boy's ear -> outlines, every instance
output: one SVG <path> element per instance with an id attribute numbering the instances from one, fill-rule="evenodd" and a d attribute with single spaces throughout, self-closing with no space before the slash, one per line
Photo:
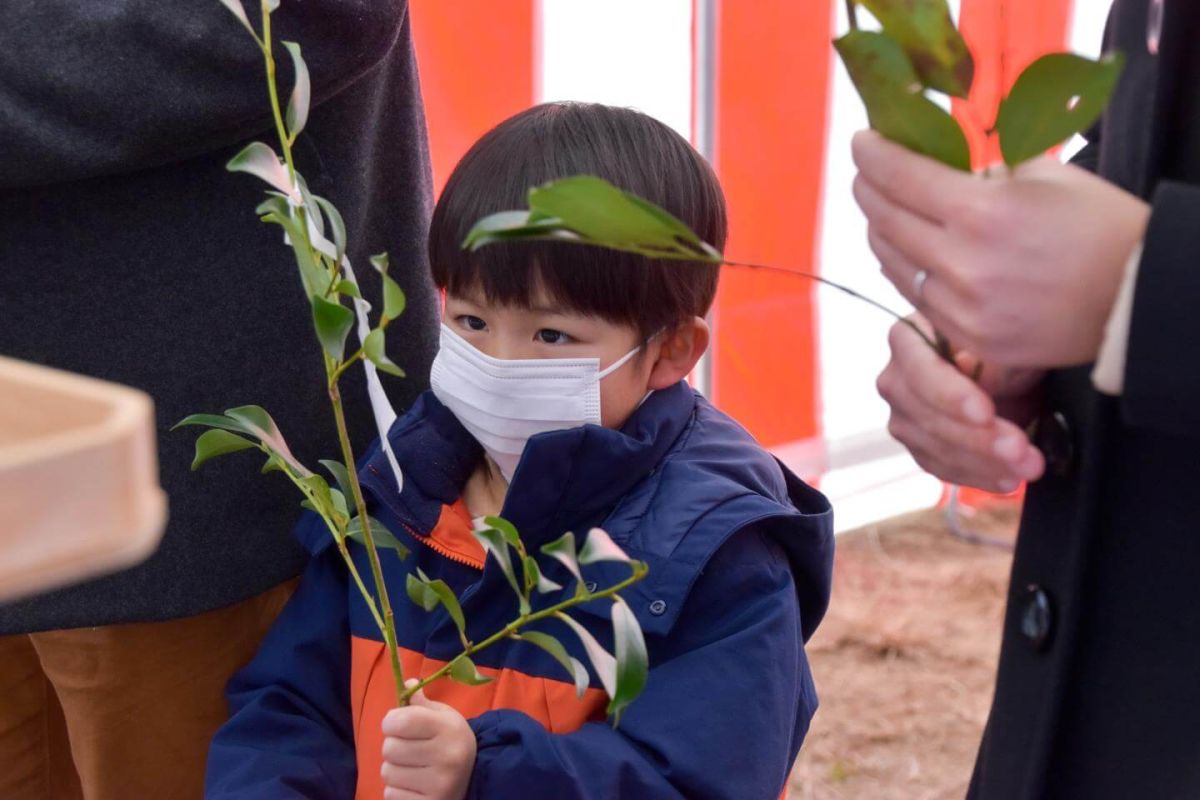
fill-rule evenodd
<path id="1" fill-rule="evenodd" d="M 649 377 L 648 388 L 656 391 L 670 387 L 688 376 L 694 369 L 699 360 L 707 349 L 710 341 L 710 330 L 705 320 L 694 316 L 691 320 L 665 330 L 659 335 L 657 356 Z"/>

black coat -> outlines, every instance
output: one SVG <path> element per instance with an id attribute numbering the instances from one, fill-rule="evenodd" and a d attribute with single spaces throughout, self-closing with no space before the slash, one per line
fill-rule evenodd
<path id="1" fill-rule="evenodd" d="M 1123 396 L 1103 397 L 1090 386 L 1088 368 L 1058 372 L 1047 378 L 1037 441 L 1048 454 L 1049 474 L 1029 490 L 1014 561 L 995 698 L 969 795 L 982 800 L 1057 798 L 1179 800 L 1200 798 L 1200 495 L 1192 493 L 1200 473 L 1200 56 L 1200 5 L 1190 0 L 1166 0 L 1159 53 L 1153 57 L 1147 46 L 1149 0 L 1117 0 L 1110 18 L 1107 42 L 1129 59 L 1112 105 L 1080 162 L 1154 205 L 1136 287 Z"/>
<path id="2" fill-rule="evenodd" d="M 170 521 L 161 549 L 141 567 L 85 585 L 0 608 L 0 633 L 179 617 L 234 603 L 298 574 L 305 557 L 290 536 L 300 497 L 281 475 L 260 476 L 258 458 L 240 453 L 188 472 L 196 429 L 170 433 L 167 428 L 186 414 L 257 402 L 272 412 L 297 455 L 309 465 L 338 453 L 319 353 L 294 261 L 279 228 L 260 223 L 253 212 L 266 186 L 251 176 L 226 173 L 225 162 L 252 138 L 274 144 L 261 57 L 246 31 L 215 0 L 8 0 L 0 27 L 0 353 L 140 387 L 156 399 L 162 483 L 169 495 Z M 423 243 L 432 201 L 423 115 L 404 0 L 286 0 L 273 16 L 277 36 L 300 42 L 313 78 L 315 98 L 309 124 L 298 144 L 298 166 L 314 191 L 339 205 L 351 234 L 351 254 L 368 297 L 378 297 L 378 284 L 366 255 L 388 249 L 395 273 L 409 296 L 408 310 L 389 332 L 389 352 L 411 375 L 407 380 L 383 378 L 395 406 L 403 410 L 423 388 L 436 344 L 436 298 L 429 281 Z M 353 437 L 361 451 L 375 435 L 358 370 L 345 382 Z M 288 53 L 278 47 L 283 99 L 291 87 Z M 253 20 L 258 0 L 246 0 Z M 64 502 L 74 488 L 62 485 Z"/>

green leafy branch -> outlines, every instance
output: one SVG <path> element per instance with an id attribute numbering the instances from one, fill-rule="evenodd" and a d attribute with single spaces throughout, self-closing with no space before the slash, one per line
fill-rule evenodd
<path id="1" fill-rule="evenodd" d="M 469 684 L 486 682 L 470 657 L 505 638 L 527 641 L 547 651 L 568 669 L 581 695 L 588 675 L 555 638 L 541 632 L 521 632 L 529 624 L 554 616 L 575 629 L 609 695 L 614 720 L 644 687 L 647 670 L 646 648 L 639 625 L 617 593 L 646 576 L 646 564 L 629 559 L 600 528 L 592 531 L 583 550 L 576 557 L 571 533 L 543 549 L 579 574 L 579 565 L 601 560 L 619 560 L 630 564 L 630 577 L 597 592 L 580 583 L 572 597 L 534 612 L 531 593 L 559 591 L 562 587 L 544 577 L 509 522 L 489 517 L 490 528 L 476 535 L 501 566 L 520 601 L 520 616 L 478 644 L 468 641 L 462 606 L 448 585 L 419 571 L 409 575 L 406 588 L 410 599 L 428 611 L 443 607 L 458 627 L 464 650 L 444 668 L 406 688 L 401 664 L 393 610 L 382 571 L 378 548 L 388 548 L 403 560 L 410 553 L 391 531 L 368 514 L 349 437 L 339 382 L 347 370 L 360 362 L 365 368 L 381 444 L 390 459 L 398 489 L 403 479 L 388 444 L 387 429 L 393 416 L 375 371 L 403 377 L 403 370 L 386 356 L 385 330 L 405 311 L 406 299 L 401 287 L 390 277 L 387 253 L 369 259 L 382 281 L 382 309 L 374 324 L 347 254 L 347 234 L 344 220 L 331 201 L 312 194 L 294 162 L 293 147 L 307 121 L 311 103 L 311 78 L 298 43 L 282 42 L 291 59 L 295 80 L 285 111 L 280 104 L 270 18 L 279 0 L 261 0 L 261 35 L 253 28 L 240 0 L 219 0 L 246 28 L 262 53 L 279 152 L 263 142 L 251 143 L 229 161 L 227 169 L 256 176 L 272 187 L 256 210 L 262 221 L 281 227 L 293 254 L 310 309 L 314 333 L 321 347 L 328 393 L 342 458 L 320 461 L 334 483 L 306 467 L 294 456 L 273 417 L 259 405 L 240 406 L 219 414 L 193 414 L 174 426 L 208 428 L 196 439 L 193 470 L 216 457 L 253 449 L 267 456 L 261 472 L 282 472 L 303 495 L 302 506 L 320 516 L 383 638 L 390 657 L 398 705 L 405 705 L 417 690 L 444 676 Z M 608 654 L 566 611 L 578 605 L 606 598 L 612 599 L 615 654 Z M 375 591 L 369 589 L 348 546 L 351 540 L 365 548 Z M 347 341 L 357 322 L 360 345 L 347 355 Z M 522 579 L 517 582 L 509 550 L 518 553 Z"/>
<path id="2" fill-rule="evenodd" d="M 648 675 L 648 656 L 640 624 L 618 593 L 644 578 L 649 570 L 646 563 L 629 558 L 600 527 L 592 529 L 582 549 L 577 551 L 573 532 L 543 546 L 540 552 L 559 561 L 574 577 L 576 588 L 569 598 L 533 611 L 533 595 L 560 592 L 564 587 L 546 577 L 510 522 L 495 516 L 485 519 L 486 528 L 474 534 L 497 564 L 519 600 L 519 616 L 500 630 L 475 644 L 468 639 L 466 621 L 456 596 L 442 580 L 431 580 L 420 571 L 408 576 L 407 590 L 411 599 L 429 612 L 442 605 L 457 627 L 464 651 L 430 675 L 405 689 L 405 700 L 432 682 L 446 676 L 472 686 L 491 681 L 479 672 L 471 657 L 482 650 L 505 639 L 527 642 L 545 651 L 569 672 L 580 698 L 589 685 L 589 676 L 581 661 L 571 656 L 556 638 L 540 631 L 521 631 L 532 623 L 554 618 L 566 624 L 580 640 L 610 700 L 607 711 L 617 725 L 624 709 L 640 694 Z M 610 655 L 588 630 L 565 613 L 573 607 L 603 599 L 612 599 L 611 617 L 615 652 Z M 630 576 L 602 590 L 589 589 L 580 567 L 601 561 L 615 561 L 629 565 Z"/>
<path id="3" fill-rule="evenodd" d="M 955 168 L 970 172 L 971 160 L 968 142 L 957 120 L 927 95 L 931 92 L 967 99 L 974 80 L 974 63 L 966 43 L 951 18 L 946 0 L 847 0 L 851 30 L 833 43 L 867 110 L 869 125 L 888 139 Z M 1121 53 L 1110 53 L 1096 61 L 1068 53 L 1052 53 L 1033 61 L 1018 77 L 1001 102 L 993 124 L 984 133 L 997 134 L 1005 163 L 1010 169 L 1053 148 L 1075 134 L 1086 130 L 1097 120 L 1108 103 L 1124 64 Z M 878 32 L 859 29 L 856 12 L 859 5 L 871 13 L 882 27 Z"/>
<path id="4" fill-rule="evenodd" d="M 727 259 L 721 252 L 702 240 L 684 223 L 663 209 L 598 177 L 582 175 L 555 180 L 528 190 L 528 210 L 506 210 L 483 217 L 471 228 L 462 246 L 474 250 L 493 243 L 520 241 L 559 241 L 600 247 L 639 254 L 651 258 L 727 265 L 779 273 L 811 280 L 835 289 L 877 308 L 910 328 L 932 348 L 937 349 L 937 343 L 911 320 L 852 288 L 813 273 L 762 264 Z"/>

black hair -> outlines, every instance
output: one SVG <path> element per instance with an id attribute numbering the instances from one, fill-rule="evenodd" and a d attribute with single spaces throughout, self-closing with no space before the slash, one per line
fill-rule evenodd
<path id="1" fill-rule="evenodd" d="M 470 253 L 460 246 L 472 226 L 481 218 L 496 211 L 527 208 L 528 189 L 551 180 L 579 174 L 592 174 L 663 207 L 719 251 L 724 248 L 727 226 L 724 197 L 713 170 L 683 137 L 658 120 L 635 110 L 590 103 L 559 102 L 537 105 L 504 121 L 487 133 L 466 153 L 449 178 L 433 213 L 428 244 L 433 283 L 455 295 L 479 291 L 491 303 L 529 308 L 536 286 L 567 309 L 634 327 L 642 337 L 708 312 L 716 291 L 719 267 L 710 263 L 654 259 L 594 246 L 545 241 L 490 244 Z"/>

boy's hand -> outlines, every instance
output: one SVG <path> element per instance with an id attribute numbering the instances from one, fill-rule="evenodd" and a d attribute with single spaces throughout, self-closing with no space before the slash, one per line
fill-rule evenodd
<path id="1" fill-rule="evenodd" d="M 384 718 L 382 728 L 384 736 L 382 775 L 385 787 L 384 800 L 462 800 L 468 788 L 476 756 L 476 738 L 465 718 L 456 710 L 445 704 L 427 699 L 422 691 L 413 696 L 409 707 L 392 709 Z"/>

